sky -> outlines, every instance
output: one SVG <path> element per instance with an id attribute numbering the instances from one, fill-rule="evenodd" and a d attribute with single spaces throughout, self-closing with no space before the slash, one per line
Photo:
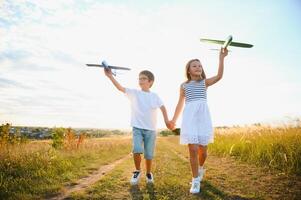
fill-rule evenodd
<path id="1" fill-rule="evenodd" d="M 130 108 L 128 99 L 120 92 L 116 90 L 100 68 L 87 68 L 85 63 L 100 63 L 103 59 L 112 65 L 128 67 L 133 70 L 126 72 L 118 72 L 116 79 L 125 87 L 139 89 L 138 80 L 138 73 L 146 68 L 155 74 L 155 82 L 151 90 L 159 95 L 163 101 L 171 119 L 178 100 L 180 84 L 185 81 L 185 66 L 189 59 L 199 58 L 208 77 L 216 75 L 218 67 L 218 51 L 209 50 L 220 46 L 200 42 L 200 38 L 225 39 L 229 35 L 233 35 L 233 41 L 250 43 L 255 46 L 250 49 L 231 47 L 229 54 L 225 59 L 225 67 L 223 79 L 207 89 L 208 102 L 214 126 L 222 126 L 243 125 L 255 123 L 280 123 L 301 117 L 301 38 L 301 4 L 298 0 L 276 1 L 250 1 L 244 2 L 232 0 L 227 1 L 191 0 L 184 1 L 168 0 L 164 1 L 70 0 L 43 1 L 33 0 L 0 0 L 0 123 L 10 123 L 17 126 L 40 126 L 57 127 L 130 129 Z M 161 112 L 158 109 L 158 128 L 165 128 Z M 177 122 L 179 127 L 181 118 Z"/>

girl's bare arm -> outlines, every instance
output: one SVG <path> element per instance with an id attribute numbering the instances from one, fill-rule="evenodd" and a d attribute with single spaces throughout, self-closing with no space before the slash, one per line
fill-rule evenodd
<path id="1" fill-rule="evenodd" d="M 220 51 L 219 62 L 219 66 L 217 75 L 212 77 L 205 80 L 206 87 L 208 87 L 214 84 L 220 80 L 223 76 L 224 66 L 224 59 L 227 55 L 228 54 L 228 50 L 223 48 Z"/>
<path id="2" fill-rule="evenodd" d="M 183 107 L 185 100 L 184 90 L 181 85 L 180 89 L 180 93 L 178 102 L 175 110 L 174 115 L 171 121 L 172 124 L 173 122 L 174 126 L 176 122 L 183 108 Z"/>

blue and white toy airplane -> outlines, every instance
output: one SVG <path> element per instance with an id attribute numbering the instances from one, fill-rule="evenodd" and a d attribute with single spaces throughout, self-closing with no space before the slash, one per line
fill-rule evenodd
<path id="1" fill-rule="evenodd" d="M 251 44 L 236 42 L 232 42 L 233 38 L 231 35 L 229 36 L 228 36 L 226 40 L 222 41 L 224 40 L 221 40 L 207 39 L 201 38 L 200 41 L 203 42 L 218 44 L 221 44 L 223 48 L 227 48 L 228 46 L 232 46 L 246 48 L 250 48 L 254 46 Z"/>
<path id="2" fill-rule="evenodd" d="M 102 61 L 102 63 L 100 64 L 85 64 L 89 67 L 101 67 L 106 69 L 107 71 L 108 69 L 115 70 L 131 70 L 130 68 L 122 67 L 108 65 L 106 61 Z M 113 75 L 117 76 L 116 75 L 116 72 L 113 73 L 112 71 Z"/>

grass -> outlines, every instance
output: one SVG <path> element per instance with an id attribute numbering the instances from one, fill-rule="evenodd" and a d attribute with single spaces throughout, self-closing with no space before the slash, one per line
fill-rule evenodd
<path id="1" fill-rule="evenodd" d="M 71 199 L 211 199 L 240 199 L 249 198 L 253 199 L 290 197 L 293 199 L 299 195 L 298 189 L 301 184 L 300 178 L 301 146 L 301 128 L 286 127 L 276 128 L 257 126 L 255 127 L 215 129 L 215 142 L 209 145 L 209 155 L 205 165 L 208 170 L 202 183 L 202 192 L 197 195 L 189 194 L 191 175 L 187 145 L 179 145 L 179 136 L 157 138 L 156 153 L 153 168 L 155 176 L 155 186 L 146 185 L 144 174 L 139 186 L 133 187 L 129 186 L 129 180 L 134 167 L 132 159 L 128 159 L 122 162 L 95 184 L 90 186 L 87 190 L 80 193 L 72 194 Z M 50 141 L 32 141 L 28 143 L 15 145 L 7 145 L 0 147 L 0 199 L 42 199 L 53 196 L 61 191 L 63 186 L 75 184 L 78 179 L 85 177 L 103 165 L 111 163 L 128 154 L 131 150 L 131 139 L 125 137 L 111 138 L 86 139 L 79 149 L 69 150 L 56 150 L 52 148 Z M 261 171 L 262 168 L 276 169 L 277 173 L 269 174 L 265 171 Z M 280 171 L 285 175 L 276 174 Z M 243 161 L 238 163 L 234 160 Z"/>
<path id="2" fill-rule="evenodd" d="M 102 165 L 109 163 L 122 157 L 129 153 L 131 148 L 131 144 L 130 139 L 124 139 L 110 138 L 110 140 L 104 139 L 87 139 L 84 144 L 80 149 L 71 151 L 57 150 L 51 147 L 51 143 L 46 141 L 38 142 L 32 142 L 28 144 L 21 144 L 13 146 L 6 145 L 5 148 L 0 148 L 0 197 L 6 199 L 36 199 L 42 196 L 45 197 L 57 193 L 65 183 L 70 182 L 87 175 Z"/>
<path id="3" fill-rule="evenodd" d="M 215 142 L 209 146 L 209 151 L 215 154 L 223 156 L 230 156 L 245 162 L 253 163 L 259 166 L 268 167 L 286 173 L 301 175 L 301 127 L 290 127 L 274 128 L 258 126 L 256 127 L 239 128 L 221 129 L 217 129 L 215 132 Z"/>
<path id="4" fill-rule="evenodd" d="M 217 155 L 221 157 L 228 156 L 244 162 L 257 165 L 258 166 L 278 170 L 283 173 L 295 175 L 301 175 L 301 127 L 285 127 L 275 128 L 260 126 L 253 126 L 255 127 L 233 128 L 221 128 L 215 129 L 215 138 L 213 144 L 209 144 L 208 149 L 209 154 Z M 179 143 L 178 137 L 170 137 L 169 140 L 175 144 Z M 186 151 L 186 146 L 182 146 L 182 151 Z"/>

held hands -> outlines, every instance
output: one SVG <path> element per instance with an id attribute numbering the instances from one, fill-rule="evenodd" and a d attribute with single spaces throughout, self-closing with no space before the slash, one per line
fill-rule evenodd
<path id="1" fill-rule="evenodd" d="M 224 59 L 228 54 L 228 49 L 226 48 L 221 48 L 219 57 L 221 58 L 219 59 Z"/>
<path id="2" fill-rule="evenodd" d="M 171 120 L 171 121 L 166 122 L 166 125 L 169 130 L 174 130 L 176 125 L 174 121 Z"/>

